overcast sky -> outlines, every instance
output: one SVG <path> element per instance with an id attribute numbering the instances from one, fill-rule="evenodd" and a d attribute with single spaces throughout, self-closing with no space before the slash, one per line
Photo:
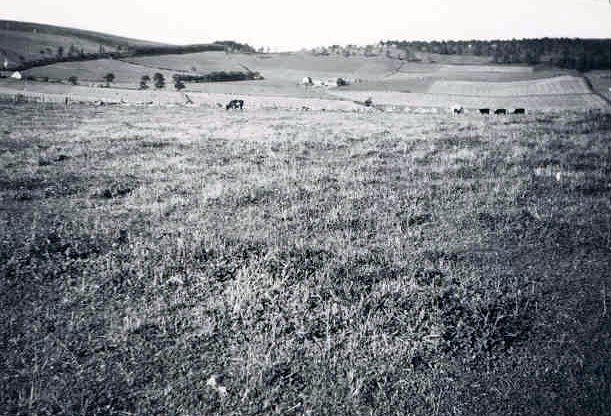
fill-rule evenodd
<path id="1" fill-rule="evenodd" d="M 432 40 L 543 37 L 588 37 L 611 38 L 611 0 L 505 0 L 378 0 L 365 2 L 356 0 L 292 0 L 123 0 L 2 0 L 0 19 L 28 21 L 88 29 L 136 38 L 179 44 L 206 42 L 217 40 L 236 40 L 256 46 L 268 46 L 275 50 L 288 50 L 332 44 L 360 44 L 373 43 L 383 40 Z"/>

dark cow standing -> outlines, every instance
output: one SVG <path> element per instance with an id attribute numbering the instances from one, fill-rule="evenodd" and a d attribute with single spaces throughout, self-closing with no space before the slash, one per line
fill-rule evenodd
<path id="1" fill-rule="evenodd" d="M 233 109 L 238 109 L 242 110 L 243 108 L 244 102 L 243 100 L 239 100 L 233 99 L 235 100 L 231 100 L 226 106 L 226 110 Z"/>
<path id="2" fill-rule="evenodd" d="M 480 114 L 490 114 L 490 109 L 488 108 L 480 108 L 479 110 Z"/>
<path id="3" fill-rule="evenodd" d="M 464 110 L 462 106 L 458 105 L 454 105 L 451 107 L 451 111 L 454 115 L 458 115 L 462 114 Z"/>
<path id="4" fill-rule="evenodd" d="M 516 108 L 515 110 L 514 108 L 513 114 L 525 114 L 525 109 L 523 108 Z"/>
<path id="5" fill-rule="evenodd" d="M 494 113 L 496 115 L 506 115 L 507 113 L 506 109 L 496 109 Z"/>

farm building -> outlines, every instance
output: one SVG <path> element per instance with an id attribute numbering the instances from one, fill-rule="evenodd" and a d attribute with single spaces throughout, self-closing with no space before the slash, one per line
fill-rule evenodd
<path id="1" fill-rule="evenodd" d="M 20 80 L 23 78 L 22 74 L 18 71 L 0 71 L 0 78 L 11 78 L 13 79 Z"/>

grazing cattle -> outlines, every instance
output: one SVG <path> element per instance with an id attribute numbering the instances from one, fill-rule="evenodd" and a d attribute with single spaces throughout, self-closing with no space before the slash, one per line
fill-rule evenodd
<path id="1" fill-rule="evenodd" d="M 371 97 L 367 98 L 364 102 L 364 105 L 368 107 L 371 107 L 373 105 L 373 101 Z"/>
<path id="2" fill-rule="evenodd" d="M 507 113 L 506 109 L 496 109 L 494 113 L 496 115 L 506 115 Z"/>
<path id="3" fill-rule="evenodd" d="M 310 111 L 311 109 L 310 107 L 306 106 L 302 106 L 301 109 L 301 111 Z"/>
<path id="4" fill-rule="evenodd" d="M 243 108 L 244 102 L 243 100 L 239 100 L 233 99 L 235 100 L 232 100 L 225 106 L 226 110 L 233 109 L 238 109 L 242 110 Z"/>
<path id="5" fill-rule="evenodd" d="M 525 112 L 526 112 L 524 108 L 515 108 L 513 112 L 513 114 L 525 114 Z"/>
<path id="6" fill-rule="evenodd" d="M 451 108 L 451 110 L 452 114 L 457 115 L 462 114 L 464 110 L 462 106 L 458 105 L 453 105 Z"/>
<path id="7" fill-rule="evenodd" d="M 485 114 L 490 114 L 490 109 L 488 108 L 480 108 L 479 110 L 480 114 L 484 115 Z"/>

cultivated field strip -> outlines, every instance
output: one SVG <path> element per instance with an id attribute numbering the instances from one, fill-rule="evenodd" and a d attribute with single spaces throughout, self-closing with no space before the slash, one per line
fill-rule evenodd
<path id="1" fill-rule="evenodd" d="M 449 65 L 445 64 L 439 66 L 439 71 L 444 73 L 465 72 L 470 72 L 483 74 L 484 73 L 492 73 L 517 74 L 521 75 L 526 74 L 533 74 L 534 70 L 533 67 L 525 66 L 507 65 L 471 64 L 463 65 L 459 64 Z"/>
<path id="2" fill-rule="evenodd" d="M 568 76 L 561 76 L 551 78 L 521 81 L 503 82 L 450 81 L 444 80 L 435 81 L 429 89 L 429 93 L 436 94 L 462 95 L 467 96 L 500 97 L 522 96 L 545 95 L 558 95 L 587 94 L 592 92 L 590 88 L 583 78 Z"/>

